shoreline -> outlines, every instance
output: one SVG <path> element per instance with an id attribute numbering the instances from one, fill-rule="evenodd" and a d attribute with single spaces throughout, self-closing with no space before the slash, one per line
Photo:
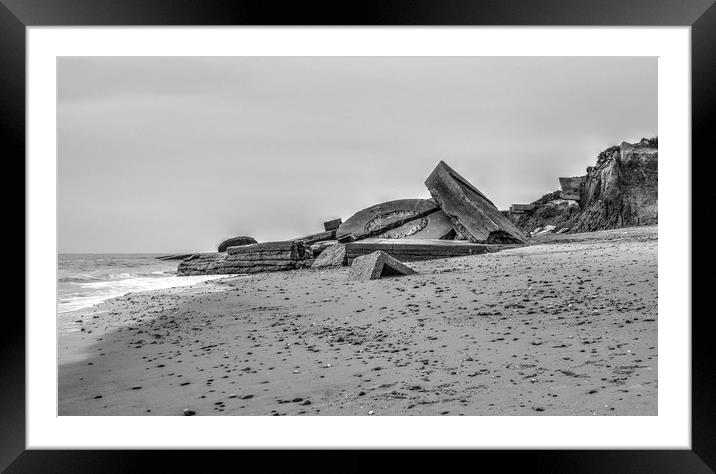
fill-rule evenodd
<path id="1" fill-rule="evenodd" d="M 228 275 L 191 286 L 131 293 L 79 311 L 84 331 L 58 336 L 59 415 L 182 415 L 185 408 L 202 415 L 657 415 L 657 226 L 625 228 L 584 234 L 555 235 L 526 246 L 495 253 L 408 263 L 419 275 L 364 282 L 346 282 L 348 267 L 237 276 Z"/>

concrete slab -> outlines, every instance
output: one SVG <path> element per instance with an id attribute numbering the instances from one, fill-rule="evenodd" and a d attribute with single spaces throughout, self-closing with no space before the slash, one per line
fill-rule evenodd
<path id="1" fill-rule="evenodd" d="M 312 265 L 312 268 L 319 268 L 341 266 L 345 264 L 346 248 L 344 244 L 337 243 L 326 248 L 316 257 Z"/>
<path id="2" fill-rule="evenodd" d="M 401 261 L 413 261 L 464 256 L 498 251 L 507 248 L 512 248 L 516 245 L 492 244 L 478 244 L 465 241 L 426 239 L 376 239 L 372 238 L 346 244 L 346 263 L 350 265 L 355 258 L 378 251 L 382 251 Z"/>
<path id="3" fill-rule="evenodd" d="M 451 221 L 458 237 L 477 243 L 525 243 L 527 239 L 526 235 L 503 215 L 487 197 L 443 161 L 441 161 L 427 179 L 425 183 L 432 196 Z"/>
<path id="4" fill-rule="evenodd" d="M 397 228 L 411 221 L 423 218 L 440 210 L 434 203 L 424 199 L 403 199 L 381 203 L 362 210 L 353 215 L 338 228 L 335 239 L 342 241 L 359 240 L 380 235 Z"/>
<path id="5" fill-rule="evenodd" d="M 324 230 L 327 231 L 334 231 L 338 229 L 342 222 L 342 218 L 337 218 L 339 219 L 336 219 L 324 222 Z"/>
<path id="6" fill-rule="evenodd" d="M 379 279 L 384 277 L 401 276 L 416 274 L 415 270 L 400 262 L 384 252 L 377 251 L 357 258 L 353 262 L 349 274 L 348 279 L 354 281 L 363 281 Z"/>

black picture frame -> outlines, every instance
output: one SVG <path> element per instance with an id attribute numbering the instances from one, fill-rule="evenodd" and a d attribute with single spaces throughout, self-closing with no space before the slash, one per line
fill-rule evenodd
<path id="1" fill-rule="evenodd" d="M 713 141 L 709 125 L 713 123 L 716 88 L 716 11 L 713 0 L 674 1 L 670 0 L 484 0 L 362 0 L 358 2 L 299 1 L 278 5 L 265 1 L 219 0 L 0 0 L 0 133 L 5 150 L 3 163 L 20 167 L 25 157 L 25 76 L 26 26 L 235 25 L 495 25 L 590 26 L 691 26 L 692 116 L 692 166 L 699 160 L 706 161 Z M 693 304 L 693 315 L 672 315 L 692 318 L 692 450 L 605 450 L 495 451 L 463 452 L 461 457 L 477 457 L 481 464 L 494 459 L 506 466 L 522 466 L 531 470 L 558 472 L 713 472 L 716 467 L 716 392 L 716 371 L 712 362 L 713 312 L 706 310 L 697 313 Z M 0 468 L 12 472 L 99 472 L 140 471 L 151 469 L 153 460 L 159 459 L 166 471 L 177 465 L 184 469 L 218 466 L 236 454 L 230 451 L 215 452 L 139 451 L 49 451 L 25 450 L 25 323 L 19 312 L 8 311 L 4 318 L 5 327 L 1 344 Z M 286 453 L 290 464 L 315 469 L 365 470 L 374 467 L 368 462 L 357 459 L 357 454 L 334 451 L 320 454 L 306 451 Z M 696 186 L 706 173 L 691 173 L 697 180 L 692 186 L 692 201 L 699 203 L 698 192 L 707 200 L 708 185 Z M 706 295 L 708 280 L 693 277 L 692 296 Z M 239 456 L 244 467 L 257 460 L 266 461 L 266 454 L 242 452 Z M 425 453 L 412 452 L 409 461 L 400 461 L 403 467 L 425 464 Z M 20 213 L 19 206 L 8 205 L 7 213 Z M 709 260 L 700 258 L 698 265 L 707 265 Z M 33 250 L 25 247 L 25 255 Z"/>

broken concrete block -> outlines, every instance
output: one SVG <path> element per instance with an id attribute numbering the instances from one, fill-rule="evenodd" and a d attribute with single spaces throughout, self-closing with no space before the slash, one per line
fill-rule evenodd
<path id="1" fill-rule="evenodd" d="M 411 275 L 417 273 L 411 268 L 405 265 L 382 251 L 377 251 L 370 254 L 359 257 L 354 259 L 349 272 L 349 280 L 362 281 L 379 279 L 383 277 Z"/>
<path id="2" fill-rule="evenodd" d="M 230 238 L 222 242 L 218 247 L 218 252 L 225 252 L 228 247 L 235 246 L 240 246 L 257 243 L 257 242 L 254 238 L 245 236 L 238 236 L 236 237 Z"/>
<path id="3" fill-rule="evenodd" d="M 265 242 L 233 247 L 229 247 L 226 252 L 230 255 L 241 254 L 280 254 L 284 252 L 290 252 L 291 258 L 298 259 L 305 258 L 304 254 L 313 254 L 303 240 L 290 240 L 286 241 Z"/>
<path id="4" fill-rule="evenodd" d="M 177 275 L 237 274 L 242 274 L 288 270 L 310 266 L 313 260 L 313 254 L 310 248 L 302 241 L 283 241 L 258 243 L 241 246 L 229 247 L 226 252 L 222 252 L 207 254 L 195 254 L 180 263 L 177 270 Z"/>
<path id="5" fill-rule="evenodd" d="M 327 231 L 334 231 L 338 229 L 342 222 L 342 218 L 337 218 L 339 219 L 336 219 L 324 222 L 324 230 Z"/>
<path id="6" fill-rule="evenodd" d="M 350 241 L 348 235 L 353 234 L 354 240 L 377 236 L 399 227 L 411 221 L 423 218 L 440 210 L 436 205 L 424 199 L 402 199 L 381 203 L 359 211 L 338 227 L 336 237 L 339 242 Z"/>
<path id="7" fill-rule="evenodd" d="M 488 198 L 445 163 L 441 161 L 427 179 L 425 183 L 432 196 L 451 221 L 458 238 L 463 238 L 476 243 L 525 243 L 527 238 L 525 234 L 504 216 Z"/>
<path id="8" fill-rule="evenodd" d="M 330 246 L 323 250 L 320 254 L 314 261 L 311 268 L 319 268 L 341 266 L 344 264 L 346 253 L 346 246 L 343 244 L 337 243 Z"/>

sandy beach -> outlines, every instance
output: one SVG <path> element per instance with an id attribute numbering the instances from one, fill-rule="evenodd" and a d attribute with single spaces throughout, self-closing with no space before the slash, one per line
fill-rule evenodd
<path id="1" fill-rule="evenodd" d="M 309 269 L 224 278 L 192 287 L 130 294 L 72 315 L 83 330 L 61 336 L 58 342 L 59 374 L 58 415 L 182 415 L 185 409 L 207 415 L 657 415 L 657 229 L 655 225 L 571 235 L 549 235 L 532 245 L 488 254 L 409 263 L 419 274 L 364 282 L 347 281 L 348 267 L 319 270 Z"/>

